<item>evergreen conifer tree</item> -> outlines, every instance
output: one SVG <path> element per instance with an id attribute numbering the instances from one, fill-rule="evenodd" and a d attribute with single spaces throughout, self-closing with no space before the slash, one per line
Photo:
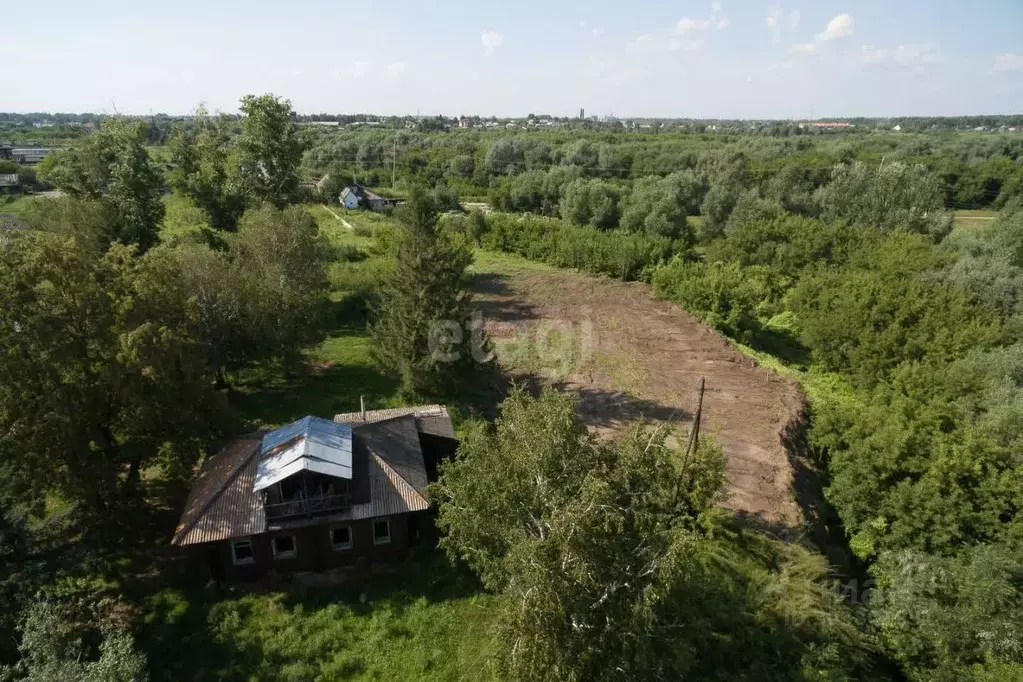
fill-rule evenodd
<path id="1" fill-rule="evenodd" d="M 466 270 L 472 259 L 469 247 L 438 227 L 436 203 L 423 188 L 414 188 L 399 211 L 400 226 L 393 247 L 396 264 L 392 274 L 382 287 L 373 330 L 373 358 L 382 369 L 400 380 L 402 393 L 406 395 L 440 392 L 474 362 L 472 348 L 474 335 L 481 342 L 481 331 L 472 331 L 470 323 L 470 295 L 466 288 Z"/>

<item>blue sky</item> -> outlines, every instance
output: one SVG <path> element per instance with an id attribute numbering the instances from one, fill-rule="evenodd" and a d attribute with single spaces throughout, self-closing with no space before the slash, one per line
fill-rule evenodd
<path id="1" fill-rule="evenodd" d="M 1023 112 L 1023 0 L 905 0 L 901 2 L 812 0 L 691 2 L 582 0 L 453 1 L 444 4 L 394 0 L 383 2 L 180 0 L 173 2 L 48 0 L 45 11 L 31 2 L 11 2 L 4 8 L 5 52 L 17 67 L 0 70 L 0 111 L 94 111 L 142 114 L 154 112 L 187 113 L 202 101 L 212 110 L 235 111 L 241 94 L 271 92 L 290 98 L 298 111 L 523 115 L 530 112 L 575 116 L 581 106 L 590 114 L 629 116 L 786 118 Z"/>

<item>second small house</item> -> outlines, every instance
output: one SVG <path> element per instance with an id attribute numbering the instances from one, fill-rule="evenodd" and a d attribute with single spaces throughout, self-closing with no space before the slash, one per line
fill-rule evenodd
<path id="1" fill-rule="evenodd" d="M 211 577 L 218 580 L 248 580 L 279 572 L 320 571 L 391 561 L 404 557 L 419 533 L 419 514 L 429 507 L 426 497 L 427 469 L 433 470 L 437 459 L 449 455 L 457 445 L 447 409 L 436 405 L 337 415 L 334 421 L 309 416 L 270 432 L 236 440 L 218 454 L 206 460 L 193 487 L 173 539 L 174 546 L 199 547 Z"/>
<path id="2" fill-rule="evenodd" d="M 382 197 L 358 184 L 353 184 L 344 188 L 339 195 L 339 202 L 347 209 L 351 210 L 363 208 L 379 212 L 386 211 L 401 203 L 401 200 Z"/>

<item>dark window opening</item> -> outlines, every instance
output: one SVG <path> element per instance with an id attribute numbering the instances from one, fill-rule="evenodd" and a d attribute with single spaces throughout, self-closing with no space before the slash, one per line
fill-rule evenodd
<path id="1" fill-rule="evenodd" d="M 295 540 L 293 536 L 281 536 L 273 538 L 273 546 L 275 558 L 282 559 L 292 558 L 296 556 L 296 551 Z"/>
<path id="2" fill-rule="evenodd" d="M 330 529 L 333 548 L 337 550 L 350 549 L 352 545 L 351 529 L 347 526 Z"/>
<path id="3" fill-rule="evenodd" d="M 373 525 L 374 544 L 386 544 L 390 542 L 390 530 L 389 521 L 376 521 Z"/>

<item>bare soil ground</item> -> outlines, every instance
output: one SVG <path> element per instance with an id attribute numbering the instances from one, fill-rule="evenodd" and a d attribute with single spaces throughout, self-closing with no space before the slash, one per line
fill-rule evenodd
<path id="1" fill-rule="evenodd" d="M 482 254 L 477 260 L 475 283 L 477 301 L 484 314 L 501 363 L 515 375 L 538 375 L 580 396 L 582 415 L 591 428 L 599 431 L 618 430 L 637 419 L 680 421 L 688 429 L 692 425 L 700 376 L 706 379 L 702 433 L 711 433 L 723 449 L 727 461 L 728 495 L 725 506 L 784 532 L 801 526 L 801 516 L 793 486 L 793 472 L 782 438 L 783 431 L 802 417 L 804 398 L 795 380 L 757 366 L 716 332 L 696 320 L 677 305 L 652 299 L 648 286 L 586 276 L 536 265 L 504 256 Z"/>

